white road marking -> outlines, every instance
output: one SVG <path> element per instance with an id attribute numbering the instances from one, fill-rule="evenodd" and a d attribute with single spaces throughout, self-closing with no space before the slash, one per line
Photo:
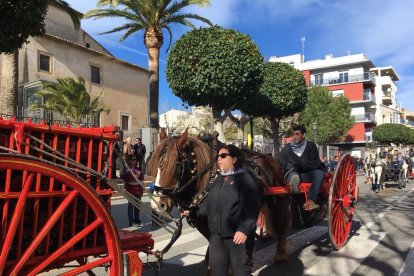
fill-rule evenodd
<path id="1" fill-rule="evenodd" d="M 374 249 L 386 235 L 386 233 L 366 230 L 359 230 L 358 235 L 354 235 L 349 241 L 347 245 L 339 251 L 334 251 L 325 257 L 320 259 L 320 261 L 304 272 L 304 275 L 319 275 L 351 275 L 363 261 Z"/>
<path id="2" fill-rule="evenodd" d="M 399 273 L 399 276 L 410 276 L 414 275 L 414 241 L 412 244 L 409 252 Z"/>

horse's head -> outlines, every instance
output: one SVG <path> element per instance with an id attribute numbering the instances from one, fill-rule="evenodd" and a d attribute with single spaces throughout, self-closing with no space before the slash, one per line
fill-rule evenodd
<path id="1" fill-rule="evenodd" d="M 185 207 L 189 204 L 196 192 L 204 187 L 208 182 L 209 175 L 208 170 L 206 173 L 198 175 L 198 172 L 204 170 L 211 159 L 210 148 L 200 140 L 193 137 L 189 137 L 187 131 L 178 137 L 167 138 L 164 130 L 162 129 L 160 135 L 161 142 L 154 151 L 148 165 L 148 173 L 156 178 L 155 182 L 154 201 L 151 206 L 158 211 L 159 207 L 170 213 L 172 209 L 172 199 L 177 206 Z M 186 184 L 196 176 L 198 177 L 190 184 Z"/>

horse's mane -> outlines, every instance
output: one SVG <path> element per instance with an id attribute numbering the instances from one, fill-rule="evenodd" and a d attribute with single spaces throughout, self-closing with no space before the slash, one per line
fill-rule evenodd
<path id="1" fill-rule="evenodd" d="M 148 164 L 147 170 L 149 175 L 156 177 L 161 160 L 164 157 L 164 168 L 161 177 L 165 185 L 164 187 L 172 185 L 175 183 L 174 178 L 174 168 L 178 155 L 178 151 L 177 144 L 179 137 L 175 137 L 169 138 L 163 140 L 154 151 Z M 209 146 L 199 139 L 195 137 L 188 136 L 184 144 L 180 146 L 184 149 L 192 147 L 196 157 L 197 162 L 196 166 L 197 172 L 205 168 L 212 159 L 211 152 Z M 208 171 L 208 172 L 202 175 L 197 183 L 197 188 L 200 189 L 205 187 L 208 183 L 211 170 Z"/>

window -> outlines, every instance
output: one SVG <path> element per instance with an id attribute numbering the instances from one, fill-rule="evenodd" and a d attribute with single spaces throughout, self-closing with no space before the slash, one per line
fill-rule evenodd
<path id="1" fill-rule="evenodd" d="M 45 54 L 39 54 L 39 70 L 42 71 L 51 72 L 51 57 Z"/>
<path id="2" fill-rule="evenodd" d="M 92 65 L 91 68 L 91 82 L 96 84 L 100 84 L 101 83 L 100 76 L 100 68 Z"/>
<path id="3" fill-rule="evenodd" d="M 344 90 L 335 90 L 331 91 L 333 97 L 345 96 L 344 95 Z"/>
<path id="4" fill-rule="evenodd" d="M 128 115 L 123 115 L 122 113 L 121 118 L 121 130 L 128 130 L 129 128 L 129 120 L 130 116 Z"/>
<path id="5" fill-rule="evenodd" d="M 322 85 L 323 83 L 323 74 L 316 74 L 314 75 L 315 81 L 315 85 Z"/>
<path id="6" fill-rule="evenodd" d="M 339 83 L 347 83 L 349 80 L 348 75 L 348 71 L 341 71 L 343 72 L 339 72 Z"/>

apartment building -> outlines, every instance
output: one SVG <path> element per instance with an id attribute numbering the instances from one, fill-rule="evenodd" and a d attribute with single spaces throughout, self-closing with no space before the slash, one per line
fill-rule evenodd
<path id="1" fill-rule="evenodd" d="M 372 142 L 372 130 L 376 125 L 384 123 L 401 123 L 401 108 L 396 100 L 397 88 L 395 83 L 399 78 L 395 71 L 391 66 L 387 67 L 376 67 L 372 61 L 363 54 L 357 54 L 338 57 L 331 55 L 326 55 L 324 59 L 305 61 L 301 54 L 282 57 L 271 57 L 270 62 L 284 62 L 289 64 L 302 71 L 306 79 L 308 85 L 318 85 L 326 87 L 331 91 L 333 96 L 344 96 L 348 98 L 352 109 L 351 113 L 355 119 L 355 123 L 346 136 L 339 141 L 331 144 L 331 146 L 337 146 L 340 150 L 350 152 L 355 155 L 362 156 L 367 144 Z"/>
<path id="2" fill-rule="evenodd" d="M 85 81 L 87 90 L 93 98 L 102 93 L 102 101 L 112 109 L 109 114 L 104 113 L 97 116 L 94 121 L 94 125 L 117 125 L 126 130 L 148 127 L 148 70 L 117 58 L 106 49 L 81 28 L 76 29 L 69 14 L 55 1 L 49 1 L 48 11 L 45 19 L 46 33 L 43 37 L 30 37 L 29 43 L 24 45 L 19 51 L 19 76 L 18 80 L 19 86 L 17 113 L 26 117 L 64 120 L 64 117 L 57 114 L 50 114 L 40 109 L 32 110 L 30 107 L 33 102 L 42 102 L 43 100 L 35 95 L 36 91 L 42 88 L 44 83 L 56 82 L 57 78 L 71 77 L 76 79 L 81 76 Z M 0 56 L 0 70 L 8 70 L 2 64 Z M 82 13 L 77 13 L 81 19 Z"/>

